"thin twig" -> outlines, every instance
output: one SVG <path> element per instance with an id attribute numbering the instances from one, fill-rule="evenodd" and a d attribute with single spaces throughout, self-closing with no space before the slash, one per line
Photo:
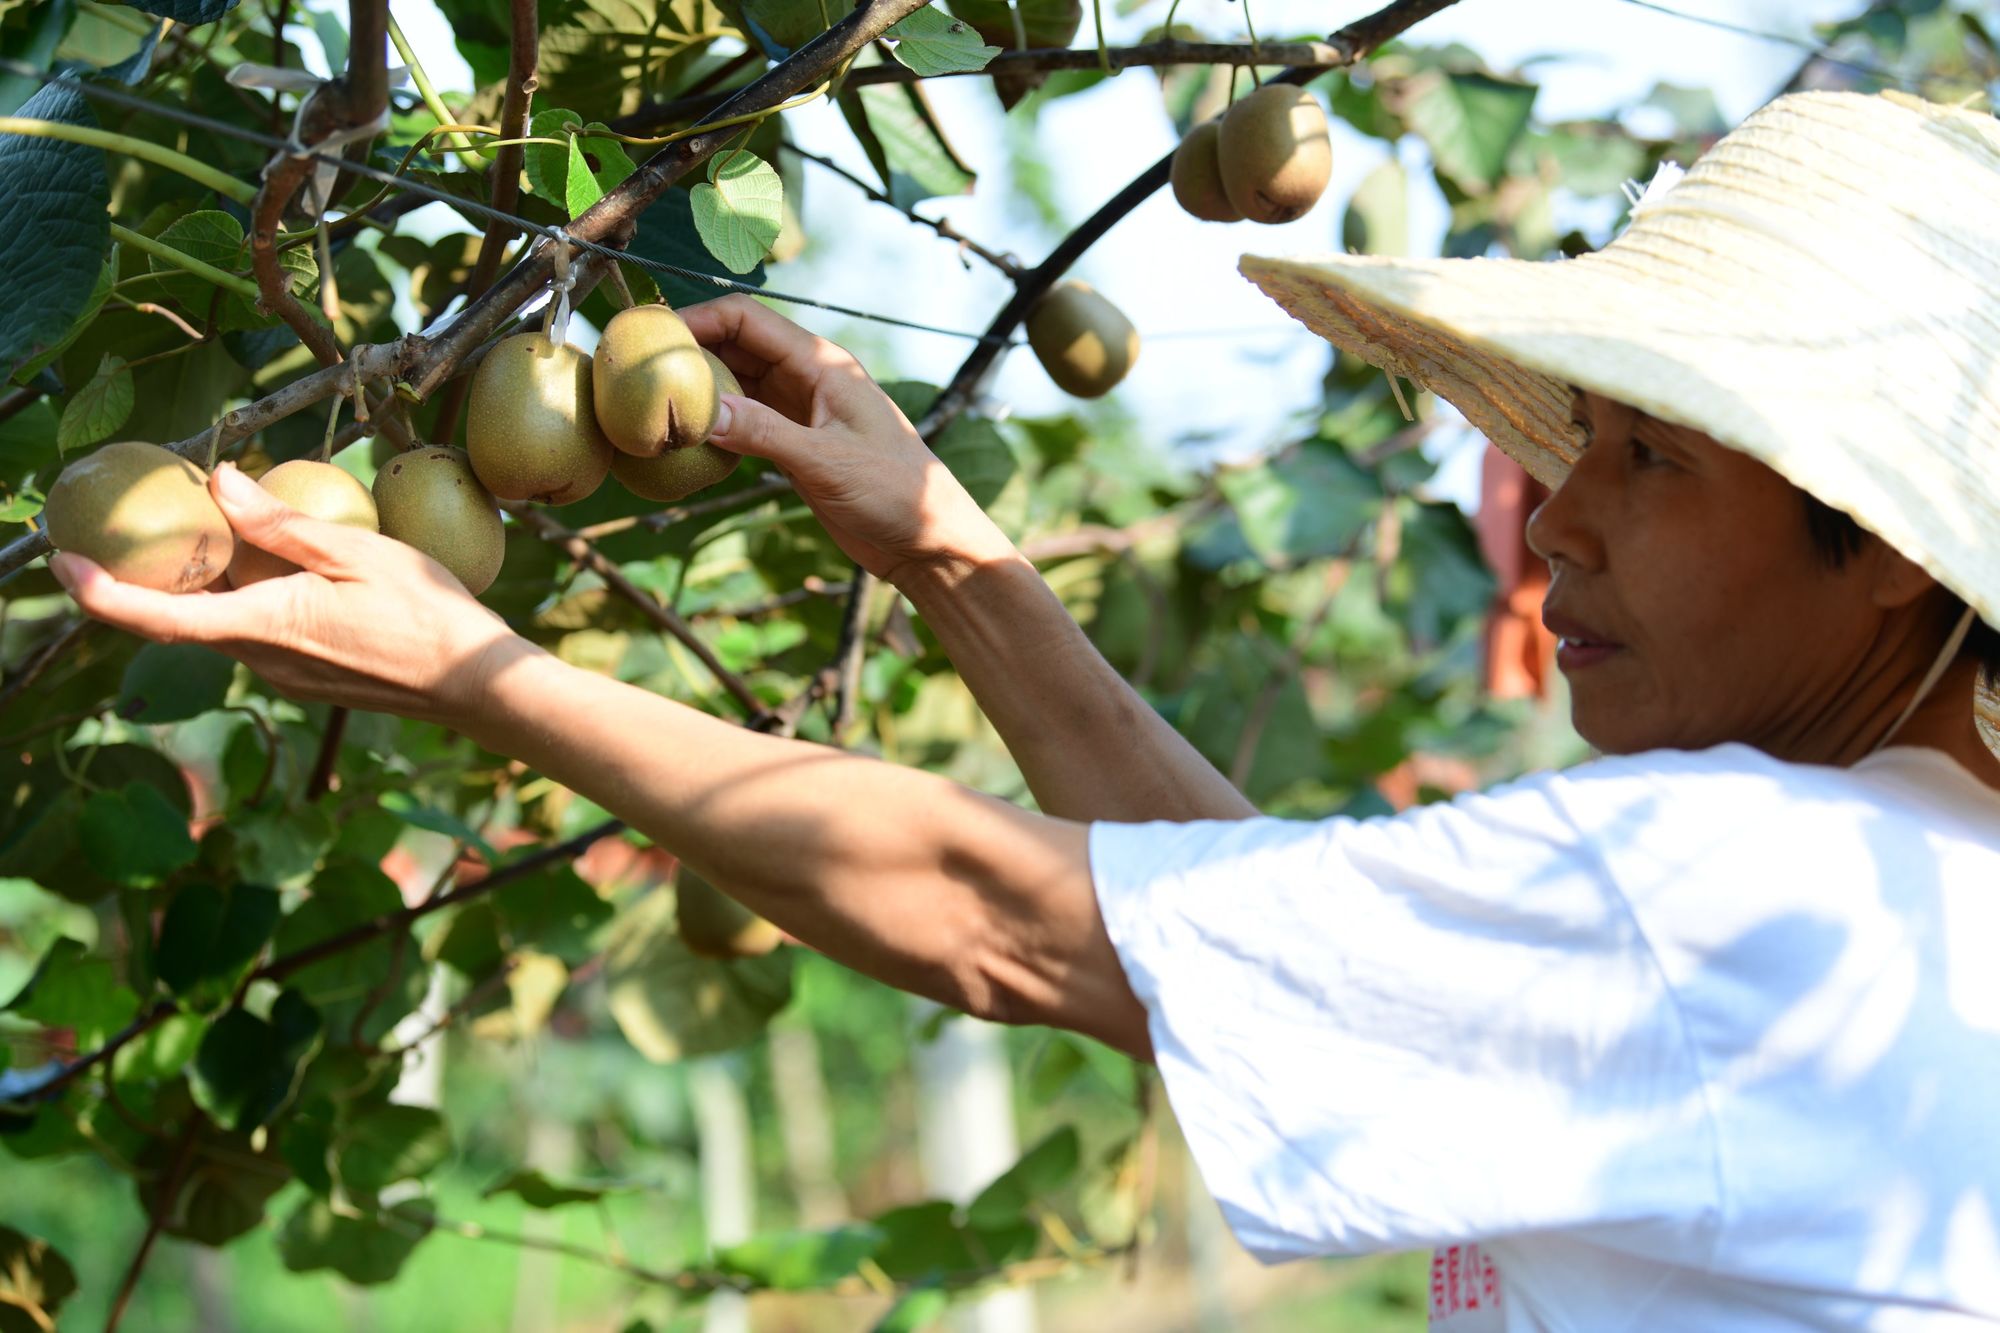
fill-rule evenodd
<path id="1" fill-rule="evenodd" d="M 316 801 L 330 789 L 351 710 L 342 706 L 334 706 L 329 712 L 323 733 L 320 747 L 312 770 L 304 787 L 303 796 L 308 803 Z"/>
<path id="2" fill-rule="evenodd" d="M 838 666 L 833 725 L 833 734 L 836 744 L 842 742 L 852 724 L 859 703 L 861 673 L 865 663 L 867 607 L 876 581 L 874 576 L 857 564 L 854 568 L 839 636 L 835 659 Z"/>
<path id="3" fill-rule="evenodd" d="M 616 563 L 608 559 L 590 542 L 566 528 L 544 512 L 523 506 L 515 511 L 517 517 L 538 536 L 556 546 L 603 579 L 608 589 L 632 604 L 650 621 L 686 646 L 754 721 L 768 713 L 767 707 L 748 685 L 722 662 L 680 614 L 631 582 Z"/>
<path id="4" fill-rule="evenodd" d="M 780 148 L 813 163 L 849 182 L 873 200 L 894 209 L 913 222 L 931 229 L 939 236 L 957 244 L 961 250 L 979 257 L 1012 279 L 1018 279 L 1025 270 L 1014 258 L 991 250 L 961 233 L 947 220 L 929 218 L 902 204 L 864 179 L 831 159 L 804 149 L 788 141 L 781 141 Z"/>
<path id="5" fill-rule="evenodd" d="M 748 506 L 779 495 L 793 493 L 794 487 L 787 478 L 774 474 L 756 484 L 738 491 L 646 514 L 613 519 L 574 530 L 577 536 L 593 542 L 640 526 L 657 533 L 688 519 L 743 506 Z"/>
<path id="6" fill-rule="evenodd" d="M 116 1333 L 152 1249 L 174 1204 L 191 1158 L 196 1139 L 198 1122 L 191 1119 L 176 1148 L 174 1159 L 155 1202 L 143 1238 L 126 1271 L 107 1316 L 104 1333 Z"/>
<path id="7" fill-rule="evenodd" d="M 90 634 L 99 622 L 85 618 L 71 623 L 34 654 L 15 676 L 0 683 L 0 711 L 4 711 L 42 676 L 50 665 L 73 649 Z"/>

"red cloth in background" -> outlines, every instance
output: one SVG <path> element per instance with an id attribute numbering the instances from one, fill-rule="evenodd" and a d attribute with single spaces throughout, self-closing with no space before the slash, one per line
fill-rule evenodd
<path id="1" fill-rule="evenodd" d="M 1496 699 L 1546 697 L 1557 639 L 1541 623 L 1541 608 L 1550 577 L 1545 563 L 1528 548 L 1525 532 L 1528 519 L 1550 492 L 1498 449 L 1488 448 L 1483 461 L 1481 506 L 1474 523 L 1481 549 L 1498 582 L 1495 602 L 1489 613 L 1484 634 L 1487 691 Z"/>

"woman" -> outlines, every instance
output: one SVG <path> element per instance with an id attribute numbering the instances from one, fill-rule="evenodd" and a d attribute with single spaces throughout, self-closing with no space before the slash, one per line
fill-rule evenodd
<path id="1" fill-rule="evenodd" d="M 1641 201 L 1633 226 L 1601 254 L 1574 261 L 1245 261 L 1245 271 L 1336 344 L 1435 388 L 1556 490 L 1529 534 L 1554 571 L 1548 605 L 1581 734 L 1611 758 L 1387 820 L 1266 821 L 1106 666 L 1035 574 L 846 354 L 740 297 L 686 312 L 747 388 L 727 403 L 716 441 L 778 462 L 844 549 L 915 602 L 1004 736 L 1044 813 L 1032 814 L 925 774 L 747 731 L 562 663 L 518 638 L 409 547 L 295 515 L 226 466 L 214 491 L 240 534 L 308 571 L 236 593 L 180 599 L 121 584 L 72 555 L 53 565 L 85 610 L 145 635 L 220 646 L 295 696 L 437 720 L 588 795 L 799 938 L 876 977 L 993 1019 L 1069 1027 L 1158 1062 L 1191 1147 L 1240 1238 L 1263 1258 L 1435 1246 L 1433 1326 L 1472 1329 L 1962 1328 L 2000 1323 L 2000 987 L 1986 957 L 2000 932 L 2000 767 L 1974 721 L 1978 674 L 2000 660 L 2000 131 L 1989 117 L 1884 98 L 1805 94 L 1761 111 L 1676 184 Z"/>

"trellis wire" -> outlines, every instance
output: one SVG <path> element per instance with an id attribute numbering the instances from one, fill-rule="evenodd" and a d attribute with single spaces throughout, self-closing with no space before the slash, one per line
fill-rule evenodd
<path id="1" fill-rule="evenodd" d="M 1806 38 L 1752 27 L 1727 20 L 1680 10 L 1654 0 L 1621 0 L 1637 8 L 1738 35 L 1789 46 L 1807 53 L 1828 64 L 1904 87 L 1915 87 L 1914 81 L 1887 69 L 1847 59 L 1834 54 L 1831 49 Z"/>
<path id="2" fill-rule="evenodd" d="M 460 209 L 546 239 L 657 273 L 714 287 L 821 310 L 871 322 L 982 343 L 1008 344 L 1010 340 L 958 329 L 952 329 L 778 291 L 682 267 L 571 235 L 561 227 L 550 227 L 363 162 L 352 161 L 270 135 L 105 87 L 61 72 L 43 72 L 16 60 L 0 58 L 0 70 L 46 84 L 65 85 L 88 97 L 296 157 L 302 157 Z"/>

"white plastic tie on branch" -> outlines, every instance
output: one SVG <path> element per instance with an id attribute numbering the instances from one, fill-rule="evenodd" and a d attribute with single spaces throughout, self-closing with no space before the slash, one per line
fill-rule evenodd
<path id="1" fill-rule="evenodd" d="M 551 346 L 561 346 L 566 342 L 567 328 L 571 314 L 571 295 L 576 283 L 576 274 L 571 258 L 572 242 L 563 228 L 555 228 L 553 235 L 553 268 L 552 289 L 554 297 L 549 321 L 546 330 Z"/>
<path id="2" fill-rule="evenodd" d="M 303 71 L 245 62 L 231 68 L 226 78 L 234 86 L 302 93 L 287 140 L 291 158 L 297 159 L 313 154 L 335 155 L 351 143 L 370 139 L 387 131 L 390 126 L 390 110 L 386 105 L 380 114 L 365 124 L 335 130 L 309 146 L 302 140 L 301 129 L 310 104 L 330 82 Z M 317 222 L 330 204 L 332 188 L 340 170 L 337 165 L 320 161 L 303 194 L 303 203 L 309 218 Z M 387 86 L 392 89 L 402 86 L 409 78 L 408 66 L 394 66 L 386 71 Z M 267 164 L 264 173 L 267 177 L 275 163 Z"/>

